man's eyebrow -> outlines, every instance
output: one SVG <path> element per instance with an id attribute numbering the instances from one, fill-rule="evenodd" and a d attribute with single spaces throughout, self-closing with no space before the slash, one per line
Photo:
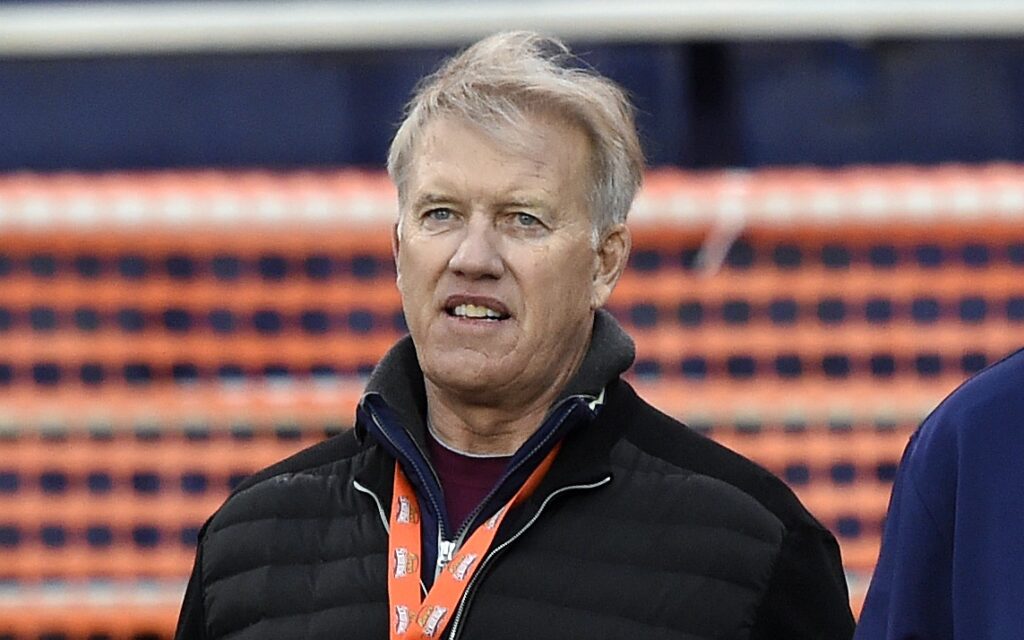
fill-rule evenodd
<path id="1" fill-rule="evenodd" d="M 514 208 L 518 207 L 522 208 L 539 210 L 548 208 L 543 200 L 527 197 L 519 197 L 517 196 L 501 200 L 500 205 L 504 208 Z"/>
<path id="2" fill-rule="evenodd" d="M 435 192 L 427 192 L 418 196 L 413 203 L 414 207 L 420 207 L 433 204 L 449 204 L 453 202 L 453 198 L 444 194 Z"/>

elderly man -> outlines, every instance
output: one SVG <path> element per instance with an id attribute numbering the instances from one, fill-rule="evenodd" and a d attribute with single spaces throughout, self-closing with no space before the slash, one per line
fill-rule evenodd
<path id="1" fill-rule="evenodd" d="M 248 478 L 204 527 L 177 634 L 180 639 L 417 638 L 620 638 L 845 639 L 854 628 L 836 543 L 778 479 L 645 404 L 620 376 L 633 362 L 633 342 L 602 309 L 626 264 L 631 238 L 624 221 L 641 179 L 642 159 L 629 104 L 615 84 L 575 65 L 562 43 L 528 33 L 507 33 L 486 38 L 447 63 L 421 86 L 393 143 L 388 167 L 398 189 L 400 214 L 392 242 L 409 334 L 384 357 L 371 377 L 353 429 Z"/>

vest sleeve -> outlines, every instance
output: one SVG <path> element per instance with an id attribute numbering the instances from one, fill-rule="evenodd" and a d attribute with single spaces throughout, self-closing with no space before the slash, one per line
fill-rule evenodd
<path id="1" fill-rule="evenodd" d="M 207 640 L 205 618 L 205 610 L 203 592 L 202 569 L 202 537 L 201 535 L 192 572 L 186 590 L 175 634 L 173 640 Z"/>
<path id="2" fill-rule="evenodd" d="M 760 603 L 750 636 L 751 640 L 776 640 L 783 638 L 790 640 L 848 640 L 853 636 L 854 622 L 850 609 L 848 592 L 837 543 L 828 531 L 808 525 L 803 525 L 787 532 L 775 564 L 769 586 Z"/>

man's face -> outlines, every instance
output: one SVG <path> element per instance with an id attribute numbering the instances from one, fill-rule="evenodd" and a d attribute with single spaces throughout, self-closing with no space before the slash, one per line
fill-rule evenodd
<path id="1" fill-rule="evenodd" d="M 628 251 L 628 236 L 623 226 L 614 233 L 622 255 L 611 259 L 591 247 L 592 225 L 586 199 L 591 144 L 580 129 L 553 118 L 530 116 L 513 146 L 502 142 L 470 124 L 451 118 L 439 118 L 427 124 L 417 147 L 408 178 L 404 210 L 395 238 L 395 252 L 404 312 L 425 376 L 435 387 L 487 406 L 524 400 L 565 385 L 588 345 L 593 310 L 606 301 Z"/>

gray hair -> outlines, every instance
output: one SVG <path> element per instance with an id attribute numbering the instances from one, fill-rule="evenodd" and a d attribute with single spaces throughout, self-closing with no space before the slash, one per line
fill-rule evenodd
<path id="1" fill-rule="evenodd" d="M 451 115 L 477 125 L 492 135 L 504 138 L 519 128 L 530 113 L 541 111 L 555 114 L 581 127 L 591 142 L 592 183 L 589 199 L 594 226 L 595 245 L 599 234 L 615 224 L 625 222 L 634 197 L 642 182 L 643 154 L 636 130 L 632 106 L 622 89 L 580 62 L 560 40 L 527 31 L 501 32 L 481 40 L 443 64 L 438 70 L 421 81 L 407 107 L 406 115 L 390 146 L 387 169 L 398 190 L 400 207 L 404 208 L 406 182 L 416 143 L 427 123 L 438 116 Z"/>

